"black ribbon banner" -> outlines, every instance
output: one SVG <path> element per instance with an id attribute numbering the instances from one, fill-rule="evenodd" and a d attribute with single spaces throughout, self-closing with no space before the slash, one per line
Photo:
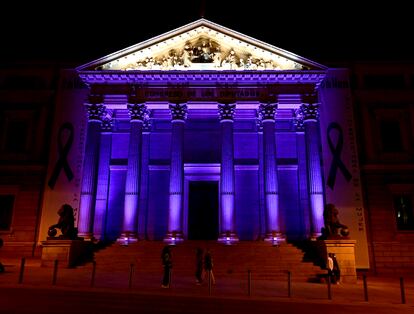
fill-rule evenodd
<path id="1" fill-rule="evenodd" d="M 340 125 L 335 122 L 329 124 L 327 131 L 327 139 L 330 150 L 332 154 L 332 160 L 327 180 L 327 184 L 333 191 L 334 187 L 336 178 L 337 170 L 339 168 L 348 183 L 351 180 L 352 176 L 341 159 L 341 154 L 343 146 L 343 131 Z M 338 133 L 338 137 L 337 142 L 335 148 L 331 138 L 330 132 L 335 129 Z"/>
<path id="2" fill-rule="evenodd" d="M 49 188 L 53 189 L 56 183 L 60 173 L 63 168 L 65 173 L 68 180 L 70 181 L 75 177 L 71 169 L 67 160 L 68 155 L 70 150 L 73 143 L 74 135 L 74 128 L 72 124 L 68 122 L 65 123 L 60 126 L 57 139 L 58 141 L 58 150 L 59 158 L 55 165 L 51 176 L 48 182 Z M 69 131 L 69 136 L 65 144 L 63 145 L 62 135 L 65 130 Z"/>

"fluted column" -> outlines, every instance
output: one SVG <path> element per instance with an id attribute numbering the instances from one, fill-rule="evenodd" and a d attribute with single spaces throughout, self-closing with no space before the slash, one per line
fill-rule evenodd
<path id="1" fill-rule="evenodd" d="M 187 116 L 187 105 L 184 103 L 178 103 L 169 105 L 171 112 L 172 119 L 171 121 L 172 125 L 171 138 L 171 160 L 170 173 L 169 196 L 169 209 L 168 232 L 165 239 L 166 242 L 175 243 L 183 240 L 183 232 L 182 228 L 183 222 L 183 202 L 184 180 L 184 164 L 183 160 L 184 148 L 184 132 L 185 120 Z"/>
<path id="2" fill-rule="evenodd" d="M 277 106 L 276 104 L 261 104 L 259 108 L 262 119 L 263 127 L 263 139 L 264 161 L 264 189 L 265 197 L 266 219 L 266 240 L 273 241 L 279 241 L 285 238 L 281 231 L 280 222 L 280 214 L 278 188 L 278 180 L 276 156 L 275 129 L 275 117 Z"/>
<path id="3" fill-rule="evenodd" d="M 101 129 L 101 138 L 99 158 L 96 201 L 95 205 L 94 226 L 93 230 L 94 236 L 97 240 L 103 240 L 105 231 L 107 213 L 110 167 L 110 161 L 112 145 L 112 111 L 107 111 L 107 116 L 103 119 Z"/>
<path id="4" fill-rule="evenodd" d="M 324 198 L 323 191 L 323 182 L 321 158 L 321 145 L 319 125 L 319 103 L 303 103 L 301 107 L 303 118 L 305 133 L 306 152 L 308 181 L 308 186 L 311 215 L 310 214 L 311 222 L 311 239 L 314 239 L 321 235 L 321 229 L 324 225 L 323 220 Z"/>
<path id="5" fill-rule="evenodd" d="M 86 142 L 83 169 L 81 191 L 78 230 L 79 236 L 83 237 L 87 240 L 93 240 L 93 227 L 95 203 L 96 193 L 98 164 L 99 158 L 100 136 L 102 120 L 105 111 L 105 107 L 101 104 L 102 98 L 98 96 L 91 96 L 90 99 L 91 103 L 86 105 L 88 120 Z"/>
<path id="6" fill-rule="evenodd" d="M 221 165 L 220 188 L 220 196 L 221 212 L 219 241 L 222 242 L 231 243 L 238 240 L 235 230 L 234 215 L 235 217 L 235 189 L 234 154 L 233 131 L 234 114 L 236 105 L 234 104 L 219 104 L 218 106 L 220 123 L 221 123 Z"/>
<path id="7" fill-rule="evenodd" d="M 303 231 L 303 235 L 310 236 L 310 209 L 308 193 L 307 170 L 306 146 L 305 139 L 303 118 L 302 111 L 300 108 L 295 110 L 294 115 L 293 121 L 293 126 L 296 132 L 296 142 L 297 160 L 298 168 L 297 172 L 298 176 L 298 186 L 299 200 L 301 215 L 301 228 Z"/>
<path id="8" fill-rule="evenodd" d="M 257 111 L 258 117 L 256 121 L 258 134 L 258 174 L 259 196 L 259 219 L 260 223 L 258 239 L 264 239 L 266 234 L 266 215 L 264 195 L 264 167 L 263 134 L 263 125 L 259 111 Z"/>
<path id="9" fill-rule="evenodd" d="M 138 240 L 137 232 L 138 224 L 139 197 L 141 166 L 142 133 L 143 122 L 145 117 L 147 114 L 147 107 L 143 104 L 131 103 L 127 105 L 130 117 L 130 132 L 128 158 L 128 162 L 126 178 L 125 193 L 124 211 L 122 232 L 121 239 L 128 242 L 133 242 Z"/>
<path id="10" fill-rule="evenodd" d="M 149 161 L 150 137 L 151 121 L 149 117 L 144 120 L 143 125 L 142 149 L 141 168 L 141 177 L 140 192 L 139 209 L 138 226 L 139 238 L 144 239 L 148 238 L 147 232 L 148 210 L 148 193 L 149 171 Z"/>

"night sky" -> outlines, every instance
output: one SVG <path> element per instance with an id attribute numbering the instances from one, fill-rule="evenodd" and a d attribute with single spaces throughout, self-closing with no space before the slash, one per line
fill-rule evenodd
<path id="1" fill-rule="evenodd" d="M 117 0 L 104 5 L 102 1 L 92 1 L 84 0 L 82 6 L 74 1 L 56 1 L 54 5 L 44 4 L 40 1 L 24 3 L 17 1 L 7 4 L 2 4 L 0 24 L 2 64 L 18 60 L 45 60 L 83 64 L 186 24 L 200 18 L 202 11 L 205 18 L 222 25 L 320 63 L 330 65 L 343 60 L 359 61 L 374 60 L 403 60 L 414 61 L 414 30 L 412 13 L 407 7 L 408 3 L 397 5 L 398 1 L 386 2 L 384 5 L 374 1 L 371 5 L 365 1 L 359 1 L 359 6 L 350 1 L 323 1 L 331 4 L 300 3 L 295 1 L 271 1 L 247 0 L 247 4 L 242 4 L 238 1 L 205 1 L 204 10 L 202 1 L 157 1 L 149 0 L 125 1 Z"/>

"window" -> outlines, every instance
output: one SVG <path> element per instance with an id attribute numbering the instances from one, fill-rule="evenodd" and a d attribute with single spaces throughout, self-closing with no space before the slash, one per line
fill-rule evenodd
<path id="1" fill-rule="evenodd" d="M 394 197 L 394 208 L 396 216 L 398 230 L 414 230 L 414 219 L 412 203 L 412 197 L 408 195 L 400 195 Z"/>
<path id="2" fill-rule="evenodd" d="M 7 132 L 8 136 L 6 139 L 5 148 L 6 152 L 19 153 L 23 153 L 27 151 L 28 136 L 29 130 L 29 126 L 26 120 L 15 120 L 8 124 Z"/>
<path id="3" fill-rule="evenodd" d="M 403 75 L 365 75 L 364 78 L 364 82 L 365 88 L 370 89 L 403 89 L 405 84 L 404 77 Z"/>
<path id="4" fill-rule="evenodd" d="M 396 120 L 381 120 L 380 123 L 380 135 L 382 147 L 383 152 L 403 152 L 403 146 L 400 127 L 400 122 Z"/>
<path id="5" fill-rule="evenodd" d="M 6 231 L 10 230 L 11 226 L 13 209 L 15 199 L 15 195 L 7 194 L 5 195 L 0 195 L 0 231 Z"/>

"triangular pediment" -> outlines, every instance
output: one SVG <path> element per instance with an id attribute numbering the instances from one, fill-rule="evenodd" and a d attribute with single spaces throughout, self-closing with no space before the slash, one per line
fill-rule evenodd
<path id="1" fill-rule="evenodd" d="M 112 54 L 108 56 L 81 66 L 77 70 L 129 71 L 174 70 L 268 70 L 272 71 L 291 70 L 319 70 L 326 69 L 326 67 L 291 53 L 216 24 L 204 19 L 201 19 L 185 26 Z"/>

